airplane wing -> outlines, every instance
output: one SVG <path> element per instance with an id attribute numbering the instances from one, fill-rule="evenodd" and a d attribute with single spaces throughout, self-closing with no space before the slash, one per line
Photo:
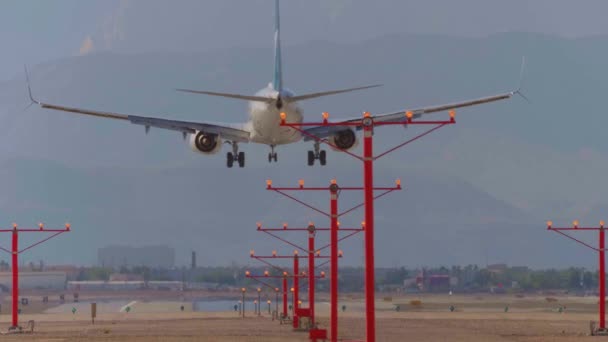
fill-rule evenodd
<path id="1" fill-rule="evenodd" d="M 371 115 L 375 122 L 388 122 L 403 121 L 406 126 L 406 113 L 411 112 L 414 118 L 419 118 L 424 115 L 437 112 L 450 110 L 478 105 L 508 99 L 514 95 L 520 93 L 519 90 L 509 92 L 481 98 L 446 104 L 423 107 L 415 109 L 398 111 L 395 112 Z M 307 128 L 304 131 L 319 138 L 326 138 L 340 131 L 354 127 L 349 125 L 341 126 L 335 126 L 319 126 Z M 349 118 L 338 121 L 334 121 L 334 123 L 346 123 L 361 122 L 361 117 Z M 305 135 L 304 140 L 307 141 L 314 139 Z M 362 129 L 361 125 L 355 126 L 356 130 Z"/>
<path id="2" fill-rule="evenodd" d="M 127 121 L 133 124 L 141 125 L 145 127 L 147 133 L 151 126 L 153 127 L 182 132 L 185 139 L 186 134 L 192 134 L 198 131 L 207 133 L 220 135 L 225 139 L 237 142 L 249 143 L 250 139 L 250 132 L 229 124 L 219 124 L 184 121 L 132 115 L 118 113 L 99 111 L 63 106 L 42 102 L 33 98 L 27 67 L 24 67 L 29 98 L 32 104 L 37 104 L 42 108 L 73 113 L 78 114 Z"/>
<path id="3" fill-rule="evenodd" d="M 31 97 L 32 102 L 37 104 L 42 108 L 68 112 L 84 115 L 127 121 L 133 124 L 141 125 L 146 127 L 146 132 L 150 127 L 154 127 L 182 132 L 185 136 L 186 133 L 193 133 L 200 131 L 211 134 L 217 134 L 228 140 L 245 143 L 249 142 L 250 132 L 225 124 L 218 124 L 195 122 L 183 121 L 123 114 L 117 113 L 98 111 L 62 106 L 46 103 L 36 100 Z"/>

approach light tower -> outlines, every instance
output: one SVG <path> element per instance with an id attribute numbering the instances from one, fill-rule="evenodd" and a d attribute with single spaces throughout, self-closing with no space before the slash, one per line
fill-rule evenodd
<path id="1" fill-rule="evenodd" d="M 604 221 L 599 222 L 599 227 L 583 227 L 579 226 L 579 220 L 574 220 L 571 227 L 553 227 L 553 221 L 547 221 L 547 230 L 553 231 L 586 247 L 594 251 L 598 252 L 599 258 L 599 328 L 592 328 L 591 334 L 604 336 L 608 335 L 608 331 L 606 327 L 605 317 L 606 291 L 605 254 L 605 232 Z M 598 248 L 594 247 L 584 242 L 565 233 L 572 231 L 598 231 Z"/>
<path id="2" fill-rule="evenodd" d="M 364 113 L 360 120 L 353 120 L 338 122 L 329 122 L 329 113 L 323 113 L 323 122 L 314 122 L 298 123 L 286 122 L 287 117 L 285 113 L 280 113 L 280 126 L 291 128 L 301 133 L 303 137 L 314 141 L 318 144 L 324 144 L 363 162 L 363 184 L 365 216 L 366 227 L 364 237 L 365 269 L 365 307 L 366 315 L 365 333 L 367 342 L 376 342 L 375 309 L 375 281 L 374 240 L 375 232 L 374 209 L 374 200 L 379 197 L 374 195 L 374 174 L 373 170 L 375 161 L 441 128 L 455 123 L 456 110 L 443 107 L 435 111 L 448 110 L 449 120 L 418 120 L 424 113 L 409 111 L 405 111 L 405 117 L 399 117 L 399 113 L 394 117 L 385 119 L 389 121 L 375 119 L 368 111 Z M 421 125 L 434 126 L 425 132 L 395 146 L 379 154 L 374 153 L 373 142 L 376 126 L 397 126 L 404 127 L 409 125 Z M 363 130 L 363 155 L 359 155 L 340 148 L 324 137 L 315 135 L 315 131 L 308 131 L 308 127 L 337 128 L 342 129 L 346 127 Z M 509 97 L 513 94 L 497 96 L 491 100 L 496 100 Z M 337 341 L 337 335 L 332 331 L 331 342 Z M 328 130 L 318 131 L 321 135 Z"/>
<path id="3" fill-rule="evenodd" d="M 51 239 L 63 233 L 70 231 L 71 227 L 68 222 L 63 229 L 48 229 L 44 227 L 43 223 L 39 223 L 38 228 L 18 228 L 17 224 L 13 223 L 12 229 L 0 229 L 0 233 L 12 233 L 12 239 L 11 250 L 0 247 L 0 250 L 12 255 L 12 266 L 11 270 L 12 274 L 12 324 L 9 330 L 14 331 L 20 331 L 23 329 L 18 325 L 19 281 L 19 267 L 18 256 L 22 253 Z M 50 236 L 38 242 L 32 244 L 22 249 L 19 249 L 19 233 L 55 233 Z"/>

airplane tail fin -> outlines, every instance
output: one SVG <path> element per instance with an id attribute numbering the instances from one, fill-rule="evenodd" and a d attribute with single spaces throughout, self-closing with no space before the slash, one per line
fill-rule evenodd
<path id="1" fill-rule="evenodd" d="M 280 23 L 279 0 L 275 0 L 275 23 L 274 46 L 274 71 L 273 75 L 272 88 L 280 94 L 283 88 L 282 79 L 282 64 L 280 38 Z M 224 97 L 243 100 L 260 102 L 271 103 L 277 100 L 266 97 L 254 96 L 237 94 L 206 91 L 187 89 L 175 89 L 178 91 L 199 94 Z"/>
<path id="2" fill-rule="evenodd" d="M 373 85 L 335 90 L 312 93 L 281 99 L 280 97 L 276 98 L 265 97 L 226 93 L 185 89 L 175 89 L 178 91 L 199 94 L 224 97 L 243 100 L 270 103 L 276 103 L 278 109 L 281 107 L 283 101 L 294 102 L 332 95 L 360 90 L 382 86 L 378 84 Z M 280 29 L 280 21 L 279 0 L 275 0 L 275 24 L 274 47 L 274 71 L 272 84 L 272 88 L 280 95 L 283 89 L 282 68 Z"/>
<path id="3" fill-rule="evenodd" d="M 282 63 L 281 52 L 280 29 L 280 19 L 279 4 L 279 0 L 275 0 L 275 23 L 274 46 L 274 64 L 273 85 L 274 89 L 280 93 L 282 90 L 283 85 L 282 78 Z"/>

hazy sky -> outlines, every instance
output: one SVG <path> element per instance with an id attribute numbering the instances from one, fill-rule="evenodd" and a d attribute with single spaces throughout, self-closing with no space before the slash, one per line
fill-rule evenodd
<path id="1" fill-rule="evenodd" d="M 512 116 L 492 116 L 487 122 L 496 130 L 503 130 L 505 137 L 487 131 L 462 134 L 460 140 L 452 140 L 428 139 L 420 148 L 419 158 L 424 162 L 425 172 L 429 169 L 441 170 L 454 177 L 470 177 L 469 181 L 481 190 L 486 191 L 500 199 L 506 198 L 519 207 L 542 208 L 548 212 L 560 214 L 556 203 L 564 202 L 563 207 L 567 208 L 584 205 L 579 203 L 572 204 L 570 198 L 573 194 L 582 196 L 597 188 L 596 196 L 603 201 L 602 191 L 604 184 L 594 184 L 608 169 L 608 155 L 600 138 L 594 140 L 584 135 L 586 131 L 588 136 L 601 137 L 605 126 L 603 111 L 603 82 L 608 78 L 602 73 L 608 52 L 601 50 L 606 44 L 596 44 L 591 47 L 577 45 L 578 41 L 562 40 L 544 42 L 536 36 L 529 41 L 543 47 L 543 51 L 536 51 L 527 45 L 528 39 L 515 37 L 511 41 L 472 39 L 464 44 L 462 39 L 434 39 L 435 37 L 422 37 L 422 48 L 432 47 L 428 51 L 454 51 L 471 46 L 470 55 L 478 59 L 473 60 L 448 54 L 429 53 L 418 56 L 414 53 L 387 56 L 389 49 L 410 51 L 409 47 L 391 43 L 375 55 L 375 64 L 366 58 L 364 62 L 379 70 L 360 69 L 357 63 L 348 63 L 342 55 L 331 62 L 324 60 L 320 64 L 311 57 L 324 54 L 320 49 L 300 45 L 320 40 L 344 43 L 351 43 L 389 34 L 411 34 L 416 33 L 471 37 L 484 37 L 492 34 L 509 31 L 528 31 L 575 38 L 592 35 L 608 35 L 608 24 L 604 17 L 608 10 L 608 1 L 536 0 L 513 0 L 509 1 L 481 0 L 440 0 L 432 1 L 382 0 L 282 0 L 282 22 L 284 45 L 290 46 L 285 52 L 300 51 L 286 59 L 290 75 L 299 81 L 291 84 L 317 85 L 319 81 L 307 69 L 306 61 L 319 66 L 317 70 L 325 70 L 325 63 L 339 70 L 329 74 L 328 78 L 338 79 L 359 84 L 360 79 L 375 80 L 383 69 L 387 73 L 381 78 L 392 80 L 392 85 L 359 100 L 387 106 L 386 111 L 391 105 L 400 106 L 400 93 L 410 91 L 408 100 L 416 97 L 417 105 L 436 100 L 431 95 L 449 95 L 451 100 L 457 90 L 449 80 L 465 79 L 467 70 L 455 68 L 449 63 L 458 60 L 463 65 L 479 63 L 480 70 L 472 74 L 477 79 L 462 87 L 472 91 L 472 96 L 485 95 L 487 90 L 482 87 L 496 85 L 490 79 L 515 83 L 517 75 L 512 80 L 500 76 L 517 74 L 519 57 L 525 52 L 528 58 L 529 75 L 526 79 L 526 89 L 533 99 L 530 105 L 519 99 L 507 104 L 490 107 L 493 113 L 516 114 Z M 108 161 L 119 163 L 119 156 L 135 160 L 150 158 L 150 166 L 157 161 L 176 160 L 196 167 L 194 174 L 200 188 L 207 187 L 217 179 L 199 176 L 205 172 L 216 172 L 223 169 L 223 154 L 207 159 L 190 152 L 172 132 L 161 133 L 156 131 L 144 140 L 143 131 L 128 125 L 119 126 L 115 122 L 80 119 L 59 115 L 51 117 L 50 113 L 32 108 L 23 114 L 15 115 L 14 108 L 23 108 L 26 104 L 22 69 L 24 64 L 33 65 L 66 57 L 91 54 L 104 51 L 116 53 L 139 53 L 152 51 L 177 52 L 183 58 L 175 59 L 167 58 L 166 61 L 195 59 L 194 67 L 174 66 L 170 63 L 154 64 L 155 61 L 164 59 L 153 53 L 149 67 L 132 68 L 147 59 L 138 56 L 130 59 L 137 60 L 123 68 L 123 61 L 130 58 L 122 56 L 113 59 L 103 56 L 81 59 L 79 63 L 60 63 L 50 64 L 45 68 L 31 69 L 38 94 L 50 99 L 57 99 L 76 105 L 84 103 L 111 109 L 140 108 L 144 114 L 155 115 L 164 108 L 179 109 L 190 107 L 207 110 L 209 117 L 218 117 L 219 109 L 228 112 L 245 109 L 242 103 L 221 100 L 204 99 L 174 94 L 176 101 L 169 101 L 168 86 L 158 81 L 172 74 L 170 84 L 179 84 L 196 81 L 198 86 L 224 80 L 244 82 L 254 79 L 253 74 L 243 74 L 243 70 L 270 69 L 270 58 L 272 54 L 272 4 L 272 0 L 107 0 L 100 1 L 64 0 L 5 0 L 0 2 L 0 35 L 3 45 L 3 58 L 0 64 L 0 80 L 18 77 L 16 82 L 4 83 L 4 99 L 11 104 L 4 115 L 1 127 L 13 135 L 3 137 L 7 142 L 0 153 L 0 162 L 7 156 L 1 154 L 9 150 L 27 155 L 31 150 L 53 160 L 50 170 L 57 163 L 78 159 L 102 164 L 115 165 Z M 121 211 L 121 206 L 111 215 L 96 211 L 106 205 L 91 195 L 92 191 L 102 192 L 100 197 L 113 199 L 113 188 L 123 180 L 123 171 L 119 170 L 107 177 L 106 186 L 99 189 L 89 179 L 99 179 L 98 170 L 93 168 L 89 173 L 76 169 L 74 177 L 58 178 L 57 184 L 68 183 L 75 196 L 61 199 L 66 201 L 58 203 L 54 196 L 61 191 L 47 191 L 44 198 L 29 195 L 37 189 L 31 179 L 46 181 L 46 173 L 31 175 L 24 170 L 38 169 L 39 161 L 34 166 L 27 164 L 4 176 L 5 187 L 13 187 L 12 192 L 22 196 L 22 215 L 29 215 L 31 208 L 38 208 L 35 200 L 58 207 L 72 207 L 74 201 L 91 201 L 91 212 L 74 213 L 75 225 L 81 224 L 81 233 L 72 240 L 65 239 L 65 246 L 69 246 L 75 240 L 88 242 L 82 249 L 65 256 L 71 258 L 77 255 L 88 253 L 87 263 L 95 256 L 90 251 L 108 243 L 119 243 L 123 241 L 109 241 L 105 238 L 119 239 L 123 236 L 102 231 L 107 225 L 119 229 L 113 220 L 121 220 L 128 215 Z M 201 237 L 196 225 L 202 212 L 197 206 L 204 201 L 212 208 L 232 208 L 234 196 L 226 196 L 221 203 L 208 196 L 197 197 L 200 193 L 192 190 L 191 183 L 179 184 L 181 174 L 177 172 L 175 177 L 177 184 L 165 183 L 152 177 L 148 183 L 126 185 L 132 197 L 125 197 L 125 202 L 135 209 L 127 226 L 152 229 L 157 216 L 146 216 L 155 209 L 167 206 L 163 200 L 169 201 L 168 191 L 157 186 L 163 186 L 174 191 L 175 203 L 181 203 L 182 195 L 177 189 L 181 186 L 193 191 L 189 206 L 179 205 L 171 207 L 172 215 L 166 215 L 158 209 L 156 214 L 171 223 L 177 217 L 185 220 L 180 228 L 180 234 L 167 244 L 184 247 L 185 241 L 190 244 L 181 252 L 197 247 L 202 258 L 202 250 L 208 253 L 206 262 L 213 263 L 214 248 L 206 248 L 220 245 L 234 236 L 214 231 L 216 240 Z M 250 49 L 231 51 L 246 51 L 235 58 L 233 54 L 222 60 L 219 67 L 205 59 L 215 54 L 188 54 L 193 51 L 221 49 L 242 46 L 257 46 L 267 50 L 268 58 L 263 60 L 259 55 L 247 54 Z M 495 237 L 495 231 L 487 230 L 487 241 L 513 239 L 505 245 L 510 246 L 541 241 L 553 248 L 553 240 L 545 240 L 542 222 L 537 238 L 528 240 L 521 239 L 515 234 L 505 237 Z M 501 259 L 501 254 L 488 256 L 493 261 L 545 264 L 555 261 L 513 252 L 525 260 Z M 561 128 L 560 134 L 545 131 L 541 136 L 535 133 L 546 129 L 544 118 L 549 112 L 553 118 L 563 118 L 552 126 L 554 132 Z M 165 239 L 164 231 L 158 228 L 154 233 L 146 232 L 147 243 L 156 244 Z M 584 107 L 589 112 L 576 115 L 588 115 L 586 120 L 567 121 L 564 117 Z M 413 86 L 400 82 L 415 74 L 419 74 L 418 80 L 426 81 Z M 413 254 L 402 259 L 415 260 L 416 244 L 412 239 L 410 248 L 402 248 Z M 526 116 L 526 126 L 506 121 L 510 117 L 520 118 Z M 252 157 L 266 154 L 265 148 L 249 148 Z M 70 215 L 64 211 L 56 211 L 51 218 L 61 220 Z M 246 236 L 242 240 L 234 241 L 229 246 L 241 248 L 250 237 Z M 579 134 L 571 141 L 560 139 L 569 133 L 569 129 Z M 293 148 L 301 152 L 294 159 L 304 156 L 305 145 L 298 145 Z M 532 132 L 527 137 L 538 145 L 530 145 L 522 137 L 524 132 Z M 434 146 L 436 153 L 424 153 L 421 147 Z M 410 64 L 402 63 L 401 56 L 411 57 L 415 62 Z M 549 198 L 543 206 L 533 203 L 541 197 Z M 455 159 L 449 156 L 460 156 L 446 170 L 447 159 Z M 139 231 L 129 230 L 133 236 L 126 242 L 139 241 L 135 235 Z M 432 237 L 440 241 L 446 239 L 438 234 L 425 239 L 428 244 Z M 465 127 L 474 126 L 473 119 L 467 122 L 464 117 L 462 121 Z M 282 164 L 280 168 L 268 169 L 279 174 L 287 164 Z M 189 235 L 199 237 L 191 242 L 181 237 Z M 448 42 L 452 49 L 432 49 L 444 47 L 441 42 Z M 254 77 L 260 87 L 266 79 L 261 77 Z M 451 77 L 445 77 L 438 70 L 449 70 Z M 542 254 L 543 249 L 533 246 L 527 248 Z M 242 89 L 243 85 L 231 84 L 230 89 Z M 345 106 L 336 100 L 327 98 L 336 106 Z M 156 223 L 156 228 L 170 225 L 161 221 Z M 236 227 L 245 228 L 241 221 L 232 223 Z M 363 49 L 358 49 L 344 56 L 348 58 Z M 2 200 L 12 203 L 14 199 L 7 195 Z M 221 213 L 211 212 L 220 223 Z M 39 253 L 54 251 L 50 244 L 47 250 L 41 249 Z M 129 86 L 137 86 L 146 85 L 132 92 Z M 148 205 L 152 199 L 157 200 L 156 207 Z M 162 94 L 148 101 L 149 94 Z M 120 75 L 111 74 L 109 70 L 122 71 Z M 494 142 L 496 145 L 480 144 L 480 141 Z M 437 262 L 448 260 L 465 260 L 446 257 Z M 394 39 L 389 42 L 404 42 L 408 39 Z M 559 195 L 568 191 L 567 201 Z M 319 99 L 318 107 L 329 103 Z M 514 62 L 506 64 L 498 56 Z M 55 250 L 65 254 L 67 247 Z M 122 80 L 122 84 L 115 86 L 115 79 Z M 591 134 L 589 126 L 600 132 Z M 226 173 L 226 179 L 233 177 L 234 173 Z M 548 169 L 552 169 L 550 176 L 543 174 Z M 488 70 L 492 70 L 492 76 L 485 77 Z M 351 96 L 349 104 L 353 107 L 355 102 Z M 20 188 L 30 186 L 29 193 Z M 340 108 L 340 112 L 348 112 L 348 108 Z M 313 176 L 318 169 L 309 169 Z M 484 251 L 477 251 L 477 260 Z M 574 152 L 562 147 L 567 144 Z M 348 66 L 344 70 L 333 66 Z M 15 182 L 12 177 L 20 179 L 22 183 Z M 603 206 L 596 210 L 604 214 Z M 511 254 L 500 249 L 497 253 Z M 462 191 L 458 188 L 455 192 L 460 196 Z M 589 209 L 593 214 L 594 207 L 589 204 Z M 496 65 L 502 66 L 498 71 L 494 70 Z M 408 162 L 416 156 L 408 155 Z M 334 51 L 347 49 L 333 47 Z M 59 174 L 69 171 L 61 168 Z M 350 76 L 358 71 L 359 77 Z M 428 154 L 433 163 L 425 159 Z M 580 264 L 581 258 L 572 261 Z M 5 94 L 15 88 L 15 93 Z M 315 103 L 311 103 L 308 108 L 314 108 Z M 0 167 L 0 171 L 4 170 L 12 168 Z M 479 196 L 476 191 L 471 197 Z M 380 43 L 370 46 L 384 46 Z M 82 146 L 73 142 L 83 142 Z M 538 218 L 539 223 L 546 218 Z M 474 240 L 471 244 L 481 244 Z M 328 44 L 315 44 L 322 47 Z M 325 58 L 330 54 L 328 48 Z M 199 74 L 190 78 L 190 74 Z M 445 146 L 454 147 L 446 150 Z M 467 243 L 460 248 L 467 248 Z M 429 249 L 429 254 L 436 254 Z M 499 71 L 503 74 L 493 74 Z M 266 178 L 260 177 L 261 182 Z"/>
<path id="2" fill-rule="evenodd" d="M 5 0 L 0 3 L 0 39 L 4 53 L 0 68 L 0 79 L 15 77 L 24 63 L 35 64 L 53 59 L 101 50 L 110 50 L 116 52 L 139 52 L 152 50 L 179 51 L 210 49 L 248 45 L 270 45 L 272 40 L 272 0 L 114 0 L 92 1 L 70 0 Z M 573 1 L 569 0 L 458 0 L 431 0 L 427 1 L 387 0 L 370 1 L 366 0 L 282 0 L 283 35 L 287 44 L 298 44 L 312 40 L 327 40 L 341 42 L 352 42 L 392 33 L 422 33 L 479 36 L 508 31 L 530 31 L 573 37 L 602 34 L 608 34 L 608 22 L 604 19 L 608 9 L 608 2 L 600 0 Z"/>

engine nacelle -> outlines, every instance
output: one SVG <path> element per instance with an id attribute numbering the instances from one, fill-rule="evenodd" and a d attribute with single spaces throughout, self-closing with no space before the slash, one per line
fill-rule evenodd
<path id="1" fill-rule="evenodd" d="M 349 150 L 355 148 L 358 144 L 358 139 L 356 133 L 351 129 L 346 129 L 338 132 L 330 138 L 330 143 L 334 146 L 332 146 L 335 151 L 336 147 L 340 150 Z"/>
<path id="2" fill-rule="evenodd" d="M 196 134 L 189 134 L 188 138 L 188 142 L 193 151 L 198 152 L 204 154 L 215 154 L 219 152 L 222 145 L 222 141 L 220 136 L 218 135 L 201 132 L 197 132 Z"/>

